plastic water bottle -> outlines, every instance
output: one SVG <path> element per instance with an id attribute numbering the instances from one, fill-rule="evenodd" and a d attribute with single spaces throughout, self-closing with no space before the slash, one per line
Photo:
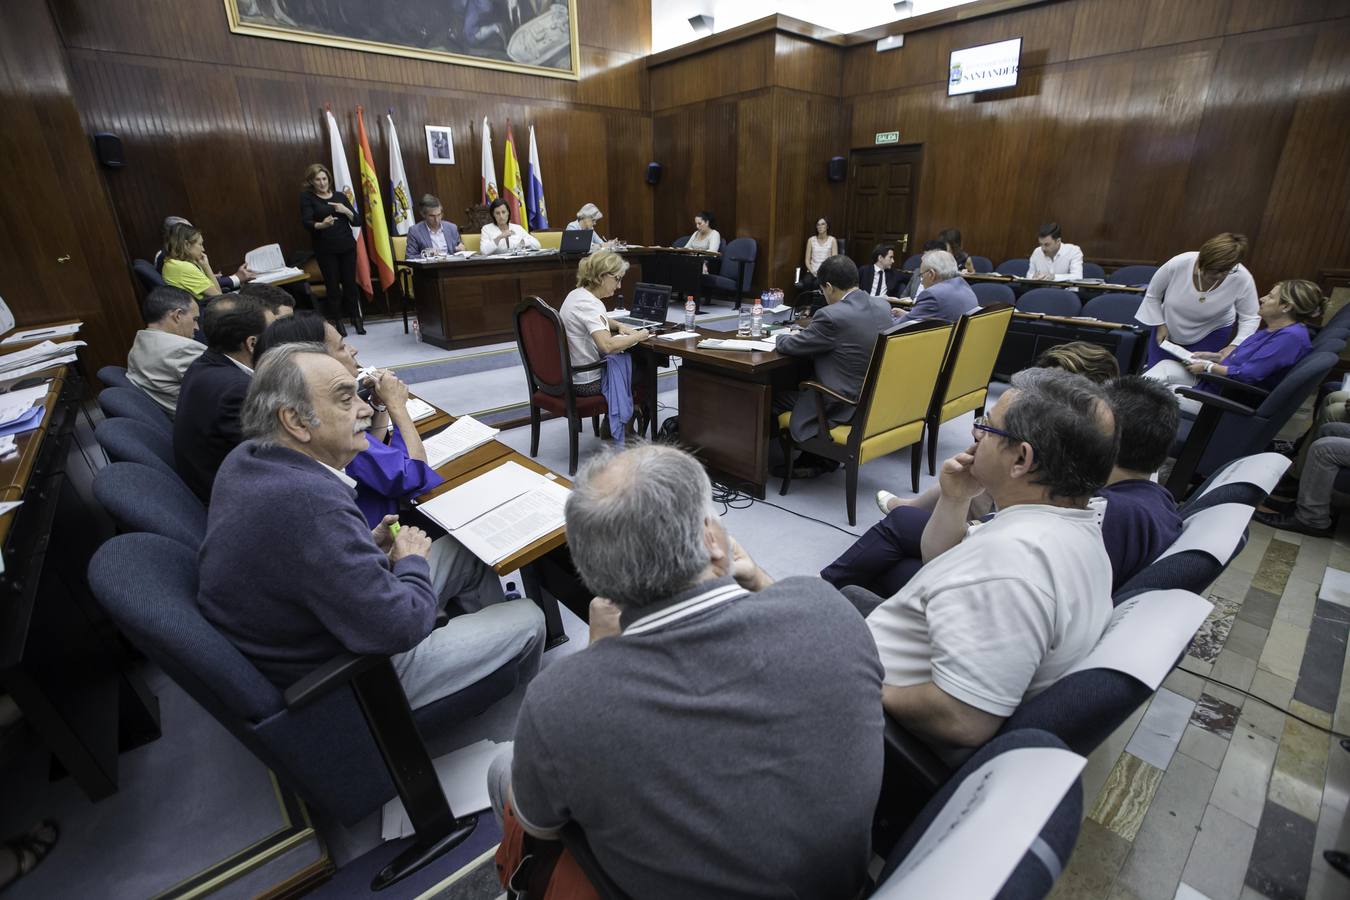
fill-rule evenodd
<path id="1" fill-rule="evenodd" d="M 751 332 L 751 336 L 757 338 L 763 336 L 762 324 L 762 320 L 764 305 L 764 293 L 757 297 L 752 309 Z"/>
<path id="2" fill-rule="evenodd" d="M 684 307 L 684 326 L 685 330 L 694 330 L 695 324 L 695 319 L 697 306 L 693 295 L 688 295 Z"/>
<path id="3" fill-rule="evenodd" d="M 422 342 L 422 335 L 420 329 L 420 325 L 417 317 L 413 316 L 410 321 L 410 326 L 411 332 L 416 342 Z"/>

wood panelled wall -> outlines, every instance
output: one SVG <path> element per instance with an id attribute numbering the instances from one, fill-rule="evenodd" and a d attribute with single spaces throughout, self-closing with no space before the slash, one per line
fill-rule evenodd
<path id="1" fill-rule="evenodd" d="M 789 33 L 767 32 L 650 68 L 654 158 L 666 168 L 656 193 L 655 232 L 661 242 L 692 231 L 692 217 L 703 208 L 714 212 L 723 238 L 752 237 L 759 243 L 754 287 L 790 287 L 814 219 L 820 215 L 842 222 L 845 197 L 843 186 L 825 178 L 828 157 L 848 154 L 846 114 L 839 100 L 842 58 L 839 50 Z"/>
<path id="2" fill-rule="evenodd" d="M 651 130 L 643 60 L 651 43 L 648 0 L 579 0 L 578 22 L 582 78 L 575 82 L 230 34 L 221 0 L 121 0 L 113 4 L 82 0 L 49 0 L 67 49 L 79 106 L 87 131 L 111 131 L 123 137 L 127 166 L 104 172 L 131 256 L 149 256 L 157 249 L 163 216 L 183 214 L 204 230 L 213 265 L 231 271 L 251 247 L 278 240 L 287 254 L 309 247 L 309 238 L 299 224 L 300 179 L 307 164 L 331 159 L 322 109 L 330 103 L 340 123 L 349 162 L 356 169 L 356 105 L 364 106 L 366 127 L 380 177 L 388 174 L 383 114 L 392 108 L 412 191 L 439 195 L 450 221 L 463 222 L 463 208 L 479 201 L 481 119 L 491 120 L 499 182 L 507 118 L 512 120 L 522 169 L 527 161 L 529 124 L 535 124 L 552 227 L 561 228 L 584 202 L 596 202 L 605 213 L 604 229 L 634 241 L 651 239 L 653 195 L 643 178 L 651 153 Z M 454 127 L 456 166 L 432 166 L 427 162 L 423 126 L 440 123 Z"/>
<path id="3" fill-rule="evenodd" d="M 879 54 L 868 44 L 845 51 L 843 77 L 853 147 L 869 146 L 876 132 L 899 129 L 902 142 L 925 144 L 925 162 L 918 207 L 918 232 L 925 237 L 951 225 L 962 228 L 966 250 L 998 260 L 1030 253 L 1040 221 L 1058 220 L 1068 240 L 1081 244 L 1088 259 L 1165 259 L 1222 231 L 1244 232 L 1253 240 L 1249 264 L 1263 289 L 1277 278 L 1316 277 L 1320 269 L 1350 265 L 1350 166 L 1350 5 L 1334 0 L 1271 3 L 1254 0 L 1066 0 L 907 35 L 903 49 Z M 1019 36 L 1024 39 L 1020 85 L 1006 92 L 948 98 L 943 78 L 949 50 Z"/>

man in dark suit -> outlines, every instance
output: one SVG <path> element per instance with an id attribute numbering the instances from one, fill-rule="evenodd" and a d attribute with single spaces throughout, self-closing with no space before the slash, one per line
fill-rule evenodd
<path id="1" fill-rule="evenodd" d="M 405 258 L 413 259 L 421 256 L 424 250 L 433 249 L 444 255 L 465 250 L 458 228 L 454 224 L 444 221 L 441 201 L 433 195 L 427 194 L 422 197 L 419 207 L 423 219 L 408 231 Z"/>
<path id="2" fill-rule="evenodd" d="M 894 269 L 895 259 L 895 250 L 890 244 L 877 244 L 872 253 L 872 264 L 860 268 L 858 284 L 861 289 L 873 296 L 898 297 L 903 286 L 900 272 Z"/>
<path id="3" fill-rule="evenodd" d="M 179 395 L 173 435 L 175 467 L 179 475 L 204 503 L 208 503 L 217 470 L 230 451 L 243 440 L 239 415 L 252 378 L 253 350 L 257 338 L 273 318 L 259 301 L 250 297 L 228 295 L 211 302 L 201 314 L 201 326 L 206 336 L 207 348 L 186 370 Z"/>
<path id="4" fill-rule="evenodd" d="M 878 333 L 893 325 L 889 302 L 858 289 L 858 268 L 847 256 L 838 255 L 826 258 L 815 274 L 828 304 L 814 314 L 809 325 L 798 333 L 780 336 L 776 342 L 777 351 L 785 355 L 812 357 L 816 380 L 831 390 L 846 397 L 856 398 L 860 393 Z M 796 441 L 804 441 L 819 434 L 814 391 L 785 391 L 774 399 L 775 415 L 790 410 L 789 430 Z M 804 452 L 796 462 L 794 477 L 812 477 L 838 467 L 838 462 Z M 857 406 L 835 399 L 827 399 L 826 414 L 831 425 L 846 423 L 852 419 Z"/>

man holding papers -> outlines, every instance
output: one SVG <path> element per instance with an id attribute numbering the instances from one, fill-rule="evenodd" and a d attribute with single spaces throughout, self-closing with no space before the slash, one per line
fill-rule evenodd
<path id="1" fill-rule="evenodd" d="M 544 635 L 543 613 L 528 599 L 505 601 L 496 575 L 449 537 L 432 542 L 422 530 L 408 525 L 395 530 L 396 518 L 388 515 L 372 532 L 356 503 L 353 481 L 341 470 L 368 447 L 364 431 L 375 411 L 360 397 L 357 379 L 319 344 L 295 342 L 270 349 L 254 374 L 241 417 L 246 441 L 233 451 L 219 470 L 200 557 L 199 604 L 203 613 L 277 686 L 283 689 L 339 653 L 389 654 L 412 706 L 417 708 L 465 688 L 513 660 L 527 660 L 527 673 L 537 666 Z M 435 628 L 436 614 L 449 601 L 454 615 L 444 627 Z"/>

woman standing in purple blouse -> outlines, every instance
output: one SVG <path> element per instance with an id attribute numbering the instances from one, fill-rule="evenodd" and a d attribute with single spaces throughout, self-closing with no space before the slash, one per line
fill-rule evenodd
<path id="1" fill-rule="evenodd" d="M 386 515 L 397 514 L 402 503 L 443 483 L 443 479 L 427 464 L 425 450 L 407 408 L 408 387 L 389 370 L 379 370 L 361 381 L 361 394 L 370 391 L 368 400 L 377 412 L 366 432 L 367 450 L 358 454 L 344 470 L 356 483 L 356 502 L 373 529 Z M 255 350 L 255 366 L 269 348 L 287 343 L 308 342 L 320 343 L 355 376 L 359 370 L 356 360 L 357 351 L 342 338 L 333 326 L 317 314 L 303 312 L 274 321 L 259 338 Z"/>
<path id="2" fill-rule="evenodd" d="M 1311 350 L 1311 341 L 1308 326 L 1320 322 L 1324 302 L 1320 289 L 1312 282 L 1298 279 L 1280 282 L 1259 301 L 1258 310 L 1262 326 L 1226 355 L 1219 352 L 1193 352 L 1189 363 L 1169 359 L 1158 363 L 1145 372 L 1145 376 L 1179 387 L 1200 384 L 1203 389 L 1209 389 L 1198 377 L 1207 374 L 1224 376 L 1268 390 L 1274 387 L 1292 367 Z M 1182 410 L 1196 412 L 1200 405 L 1194 400 L 1180 397 Z"/>

